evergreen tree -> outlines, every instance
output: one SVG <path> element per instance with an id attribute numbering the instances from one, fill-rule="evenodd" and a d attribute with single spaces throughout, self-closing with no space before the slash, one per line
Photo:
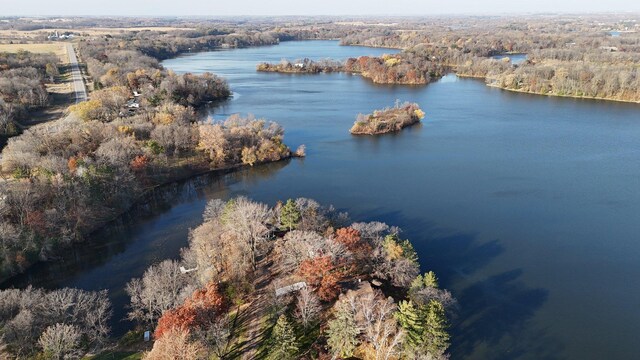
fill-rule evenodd
<path id="1" fill-rule="evenodd" d="M 439 287 L 438 283 L 438 279 L 433 271 L 428 271 L 424 276 L 423 283 L 424 281 L 424 286 L 428 287 L 437 288 Z"/>
<path id="2" fill-rule="evenodd" d="M 440 356 L 446 351 L 450 344 L 449 343 L 450 337 L 447 331 L 449 325 L 446 316 L 444 307 L 439 301 L 431 300 L 427 306 L 426 312 L 424 340 L 425 350 L 433 356 Z"/>
<path id="3" fill-rule="evenodd" d="M 409 293 L 410 295 L 415 293 L 424 288 L 424 279 L 423 275 L 418 275 L 411 283 L 409 289 Z"/>
<path id="4" fill-rule="evenodd" d="M 298 224 L 301 218 L 301 215 L 297 205 L 292 199 L 288 199 L 284 205 L 281 210 L 280 216 L 281 228 L 286 229 L 290 231 L 294 229 Z"/>
<path id="5" fill-rule="evenodd" d="M 420 309 L 415 306 L 413 302 L 409 300 L 410 301 L 400 301 L 398 305 L 398 309 L 395 315 L 398 322 L 407 335 L 407 343 L 411 348 L 415 348 L 421 346 L 424 340 L 424 333 L 425 331 L 423 315 Z"/>
<path id="6" fill-rule="evenodd" d="M 359 335 L 360 331 L 356 323 L 353 313 L 347 309 L 336 309 L 335 318 L 329 321 L 327 331 L 326 329 L 327 342 L 334 356 L 345 358 L 353 356 L 353 353 L 358 344 L 357 336 Z"/>
<path id="7" fill-rule="evenodd" d="M 295 336 L 293 327 L 284 314 L 279 316 L 271 335 L 270 348 L 267 359 L 282 360 L 295 359 L 298 351 L 298 346 L 296 336 Z"/>
<path id="8" fill-rule="evenodd" d="M 423 289 L 428 288 L 433 288 L 437 289 L 439 287 L 438 283 L 438 279 L 433 271 L 429 271 L 423 275 L 418 275 L 411 283 L 408 292 L 410 300 L 411 298 L 415 303 L 415 297 L 418 292 Z"/>

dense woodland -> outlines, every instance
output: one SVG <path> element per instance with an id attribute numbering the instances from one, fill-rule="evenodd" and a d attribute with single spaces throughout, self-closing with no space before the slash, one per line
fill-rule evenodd
<path id="1" fill-rule="evenodd" d="M 185 353 L 189 359 L 255 357 L 270 359 L 343 358 L 354 356 L 363 359 L 444 359 L 449 344 L 448 317 L 457 305 L 449 292 L 440 288 L 433 272 L 420 275 L 417 255 L 410 242 L 401 238 L 399 229 L 378 222 L 349 224 L 348 216 L 309 199 L 300 198 L 277 204 L 274 208 L 242 197 L 227 201 L 211 200 L 206 207 L 203 224 L 191 232 L 189 248 L 183 250 L 181 261 L 167 260 L 149 268 L 142 278 L 132 280 L 127 287 L 131 300 L 129 317 L 145 328 L 155 328 L 155 344 L 145 359 L 163 359 Z M 304 286 L 283 291 L 288 286 L 302 282 Z M 180 266 L 189 270 L 181 272 Z"/>
<path id="2" fill-rule="evenodd" d="M 52 291 L 46 291 L 30 288 L 22 290 L 12 289 L 0 291 L 0 328 L 2 335 L 0 339 L 0 354 L 4 358 L 75 359 L 88 352 L 98 351 L 108 343 L 110 334 L 109 321 L 111 314 L 111 307 L 106 291 L 94 292 L 66 288 Z"/>
<path id="3" fill-rule="evenodd" d="M 49 96 L 45 86 L 45 82 L 58 74 L 58 59 L 53 55 L 35 54 L 24 51 L 19 51 L 15 53 L 0 53 L 0 144 L 3 144 L 6 138 L 17 134 L 20 129 L 17 121 L 27 118 L 29 110 L 45 107 L 49 102 Z"/>
<path id="4" fill-rule="evenodd" d="M 380 57 L 374 57 L 364 56 L 356 58 L 350 58 L 345 61 L 326 60 L 314 61 L 309 59 L 297 60 L 293 63 L 285 59 L 277 64 L 262 63 L 257 66 L 257 71 L 268 72 L 318 74 L 316 73 L 345 72 L 359 74 L 366 78 L 371 79 L 374 83 L 387 84 L 423 85 L 440 78 L 446 72 L 446 68 L 409 53 L 401 53 L 394 55 L 384 55 Z"/>

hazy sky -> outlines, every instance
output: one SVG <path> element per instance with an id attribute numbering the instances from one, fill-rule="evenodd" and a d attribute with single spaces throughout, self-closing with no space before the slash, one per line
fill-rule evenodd
<path id="1" fill-rule="evenodd" d="M 0 15 L 147 15 L 151 16 L 164 15 L 184 16 L 189 15 L 211 16 L 222 15 L 419 15 L 442 14 L 479 14 L 553 12 L 591 12 L 640 11 L 640 0 L 302 0 L 298 1 L 270 0 L 104 0 L 0 0 Z"/>

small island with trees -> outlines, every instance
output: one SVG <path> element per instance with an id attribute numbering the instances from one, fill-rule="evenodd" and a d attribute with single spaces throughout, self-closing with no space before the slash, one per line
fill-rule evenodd
<path id="1" fill-rule="evenodd" d="M 359 114 L 358 115 L 354 124 L 349 132 L 354 135 L 376 135 L 399 131 L 404 128 L 415 124 L 421 121 L 425 115 L 417 103 L 412 103 L 406 102 L 402 105 L 398 101 L 394 107 L 388 107 L 382 110 L 377 110 L 372 113 L 367 115 Z"/>
<path id="2" fill-rule="evenodd" d="M 318 61 L 314 61 L 307 58 L 300 60 L 296 60 L 292 62 L 286 59 L 282 59 L 279 63 L 261 63 L 257 66 L 256 70 L 260 72 L 295 73 L 298 74 L 312 74 L 336 72 L 344 71 L 344 64 L 338 61 L 327 59 Z"/>

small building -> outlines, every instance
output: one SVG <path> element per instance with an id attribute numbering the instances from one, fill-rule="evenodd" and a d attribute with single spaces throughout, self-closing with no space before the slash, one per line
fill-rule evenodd
<path id="1" fill-rule="evenodd" d="M 291 285 L 290 285 L 276 289 L 275 292 L 276 297 L 277 297 L 288 294 L 292 292 L 301 290 L 302 289 L 307 287 L 307 286 L 306 282 L 299 282 Z"/>

